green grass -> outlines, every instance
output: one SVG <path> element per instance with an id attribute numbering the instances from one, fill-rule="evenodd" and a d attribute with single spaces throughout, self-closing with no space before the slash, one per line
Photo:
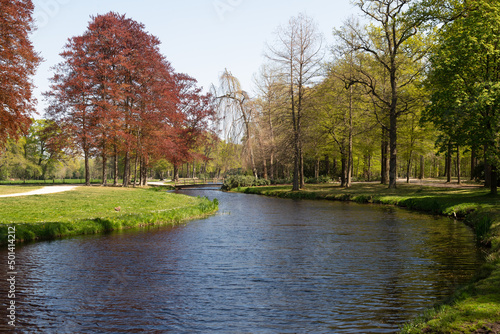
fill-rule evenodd
<path id="1" fill-rule="evenodd" d="M 193 218 L 205 216 L 216 211 L 218 207 L 216 200 L 212 202 L 204 198 L 197 198 L 164 192 L 157 188 L 150 189 L 86 187 L 80 187 L 75 190 L 57 194 L 28 196 L 13 198 L 0 198 L 0 239 L 4 245 L 7 238 L 7 225 L 16 225 L 16 239 L 25 241 L 40 239 L 51 239 L 63 236 L 100 233 L 114 230 L 160 224 L 174 224 Z"/>
<path id="2" fill-rule="evenodd" d="M 437 306 L 433 309 L 429 310 L 423 315 L 417 319 L 405 325 L 402 330 L 402 333 L 472 333 L 479 330 L 490 329 L 494 326 L 500 327 L 500 312 L 499 308 L 500 300 L 500 272 L 498 262 L 494 263 L 491 262 L 483 267 L 482 272 L 478 274 L 477 281 L 457 291 L 449 303 Z M 486 331 L 480 333 L 495 333 Z"/>
<path id="3" fill-rule="evenodd" d="M 475 230 L 478 240 L 488 251 L 487 261 L 475 278 L 469 285 L 460 289 L 447 301 L 426 312 L 422 316 L 407 324 L 402 329 L 402 333 L 473 333 L 482 329 L 481 333 L 488 333 L 487 329 L 492 329 L 491 334 L 500 331 L 500 196 L 489 196 L 489 191 L 481 188 L 442 188 L 409 184 L 400 184 L 397 189 L 387 189 L 387 186 L 371 183 L 364 184 L 354 184 L 352 188 L 346 189 L 331 185 L 307 185 L 303 190 L 296 192 L 291 191 L 291 186 L 280 186 L 240 188 L 235 191 L 251 194 L 256 194 L 286 198 L 303 199 L 317 199 L 351 201 L 362 203 L 370 203 L 389 204 L 426 212 L 460 218 L 465 218 L 465 222 Z"/>
<path id="4" fill-rule="evenodd" d="M 318 199 L 352 201 L 363 203 L 369 203 L 390 204 L 433 213 L 462 217 L 478 209 L 490 209 L 499 208 L 499 197 L 492 197 L 488 195 L 488 190 L 475 188 L 442 188 L 409 184 L 398 185 L 398 189 L 389 189 L 383 185 L 372 183 L 359 183 L 348 189 L 333 185 L 307 185 L 303 190 L 296 192 L 291 191 L 292 186 L 274 186 L 241 188 L 237 191 L 252 194 L 256 194 L 286 198 L 303 199 Z"/>
<path id="5" fill-rule="evenodd" d="M 29 192 L 35 190 L 41 189 L 43 187 L 41 186 L 0 186 L 0 195 L 7 195 L 20 193 Z"/>

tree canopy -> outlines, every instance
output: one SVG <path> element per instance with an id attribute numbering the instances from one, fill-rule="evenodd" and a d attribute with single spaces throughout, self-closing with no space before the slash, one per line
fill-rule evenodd
<path id="1" fill-rule="evenodd" d="M 266 45 L 265 62 L 255 79 L 256 91 L 244 86 L 228 68 L 221 72 L 218 85 L 207 95 L 188 74 L 178 73 L 160 51 L 160 39 L 146 31 L 144 25 L 124 15 L 113 12 L 91 17 L 87 29 L 79 35 L 70 38 L 61 53 L 62 62 L 54 67 L 51 88 L 45 95 L 50 104 L 43 119 L 32 124 L 34 105 L 31 77 L 40 61 L 28 38 L 33 29 L 31 1 L 3 1 L 0 16 L 0 100 L 2 104 L 0 111 L 0 177 L 52 177 L 73 158 L 82 160 L 82 171 L 72 175 L 85 175 L 87 185 L 98 167 L 104 186 L 111 177 L 115 186 L 121 176 L 123 186 L 145 184 L 150 171 L 177 179 L 181 176 L 196 176 L 196 171 L 218 175 L 244 173 L 276 183 L 292 183 L 295 191 L 308 182 L 340 181 L 341 186 L 348 187 L 356 180 L 377 180 L 393 189 L 401 178 L 410 183 L 412 177 L 445 177 L 450 183 L 453 175 L 460 183 L 464 176 L 484 181 L 496 193 L 496 171 L 500 163 L 499 68 L 500 5 L 494 0 L 355 0 L 361 19 L 351 18 L 334 31 L 335 44 L 327 46 L 314 20 L 301 12 L 276 30 L 273 40 Z M 34 159 L 22 158 L 32 154 Z"/>
<path id="2" fill-rule="evenodd" d="M 35 74 L 36 69 L 41 59 L 34 49 L 29 37 L 30 33 L 34 30 L 33 13 L 34 7 L 31 0 L 0 0 L 0 7 L 0 123 L 0 149 L 4 146 L 9 138 L 15 139 L 26 133 L 31 123 L 31 116 L 34 111 L 35 101 L 32 95 L 33 85 L 31 77 Z"/>

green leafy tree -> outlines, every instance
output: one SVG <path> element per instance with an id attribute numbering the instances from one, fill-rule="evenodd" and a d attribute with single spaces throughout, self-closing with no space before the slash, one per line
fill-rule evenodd
<path id="1" fill-rule="evenodd" d="M 440 37 L 439 46 L 431 57 L 432 68 L 429 75 L 428 86 L 431 92 L 431 104 L 426 113 L 426 119 L 432 121 L 449 139 L 457 144 L 470 146 L 479 145 L 484 147 L 486 161 L 491 167 L 491 190 L 492 194 L 497 194 L 497 169 L 500 164 L 500 12 L 500 2 L 493 0 L 476 0 L 467 9 L 467 14 L 455 20 L 444 29 Z"/>
<path id="2" fill-rule="evenodd" d="M 39 177 L 41 173 L 41 169 L 27 157 L 26 150 L 27 145 L 25 137 L 22 137 L 18 140 L 10 139 L 6 142 L 0 163 L 0 178 L 4 180 L 11 179 L 26 179 Z"/>
<path id="3" fill-rule="evenodd" d="M 412 1 L 386 0 L 357 0 L 356 4 L 371 22 L 368 26 L 361 26 L 354 21 L 349 21 L 336 33 L 343 43 L 353 50 L 363 52 L 373 61 L 373 65 L 368 67 L 361 65 L 358 69 L 358 75 L 356 81 L 364 85 L 377 102 L 388 114 L 388 129 L 390 145 L 390 157 L 389 188 L 396 188 L 397 172 L 398 122 L 400 117 L 411 109 L 414 102 L 419 98 L 408 93 L 408 87 L 415 83 L 424 70 L 424 59 L 429 49 L 423 34 L 419 33 L 418 28 L 423 24 L 422 20 L 407 20 L 406 14 Z M 390 88 L 385 95 L 380 89 L 379 81 L 380 73 L 387 78 Z"/>
<path id="4" fill-rule="evenodd" d="M 315 93 L 316 124 L 317 132 L 323 136 L 323 141 L 327 144 L 333 144 L 340 153 L 342 170 L 341 175 L 341 187 L 350 187 L 352 182 L 353 154 L 354 150 L 353 145 L 355 137 L 361 134 L 366 135 L 367 128 L 361 128 L 362 125 L 366 126 L 366 116 L 364 113 L 363 99 L 364 91 L 361 87 L 353 85 L 350 79 L 350 71 L 349 60 L 347 63 L 342 60 L 332 66 L 329 76 L 324 80 L 322 84 L 317 86 Z"/>

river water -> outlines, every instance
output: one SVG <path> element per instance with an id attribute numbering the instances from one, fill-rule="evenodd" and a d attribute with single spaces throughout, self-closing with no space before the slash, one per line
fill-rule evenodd
<path id="1" fill-rule="evenodd" d="M 410 212 L 392 207 L 321 201 L 297 201 L 221 192 L 213 190 L 184 190 L 186 194 L 220 199 L 220 210 L 217 215 L 173 228 L 154 228 L 36 243 L 17 247 L 16 307 L 17 329 L 20 333 L 352 333 L 395 333 L 403 323 L 452 293 L 455 287 L 468 281 L 481 263 L 481 254 L 476 248 L 472 232 L 460 222 Z M 0 268 L 0 283 L 2 304 L 0 329 L 6 329 L 6 249 L 1 249 L 0 254 L 4 270 Z"/>

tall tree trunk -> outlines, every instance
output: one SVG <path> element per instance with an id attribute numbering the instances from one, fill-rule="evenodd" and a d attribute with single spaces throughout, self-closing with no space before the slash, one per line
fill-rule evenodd
<path id="1" fill-rule="evenodd" d="M 140 172 L 141 176 L 141 186 L 146 187 L 148 184 L 148 173 L 149 157 L 146 155 L 142 160 Z"/>
<path id="2" fill-rule="evenodd" d="M 124 158 L 124 164 L 123 183 L 123 187 L 128 187 L 129 185 L 129 181 L 130 177 L 129 172 L 130 174 L 130 153 L 131 152 L 127 151 Z"/>
<path id="3" fill-rule="evenodd" d="M 298 121 L 298 117 L 296 107 L 294 81 L 295 79 L 293 75 L 294 71 L 294 64 L 292 60 L 290 63 L 290 91 L 292 119 L 294 136 L 294 159 L 293 182 L 293 186 L 292 191 L 296 191 L 300 190 L 300 169 L 300 147 L 299 143 L 300 141 L 300 137 Z"/>
<path id="4" fill-rule="evenodd" d="M 85 165 L 85 185 L 87 186 L 91 186 L 90 173 L 89 154 L 88 149 L 85 149 L 84 155 Z"/>
<path id="5" fill-rule="evenodd" d="M 118 185 L 118 181 L 119 175 L 118 177 L 119 171 L 119 166 L 117 146 L 115 144 L 114 147 L 114 168 L 113 174 L 114 179 L 113 182 L 113 186 L 117 186 Z"/>
<path id="6" fill-rule="evenodd" d="M 439 177 L 439 168 L 437 160 L 437 159 L 434 155 L 433 162 L 433 170 L 431 176 L 432 177 L 437 177 L 435 176 Z"/>
<path id="7" fill-rule="evenodd" d="M 363 157 L 363 178 L 366 182 L 368 179 L 368 154 L 364 154 Z"/>
<path id="8" fill-rule="evenodd" d="M 382 138 L 381 145 L 381 184 L 385 184 L 387 183 L 386 172 L 386 146 L 387 148 L 384 138 Z"/>
<path id="9" fill-rule="evenodd" d="M 274 128 L 272 120 L 271 113 L 270 111 L 269 114 L 269 124 L 271 140 L 270 159 L 270 175 L 271 181 L 275 179 L 275 147 Z"/>
<path id="10" fill-rule="evenodd" d="M 318 158 L 316 159 L 315 168 L 315 179 L 318 180 L 320 175 L 320 159 Z"/>
<path id="11" fill-rule="evenodd" d="M 425 160 L 424 155 L 420 155 L 420 170 L 419 179 L 422 180 L 424 179 L 425 175 Z"/>
<path id="12" fill-rule="evenodd" d="M 497 170 L 496 166 L 491 165 L 491 178 L 490 191 L 491 195 L 495 195 L 495 197 L 498 193 L 497 184 L 498 186 L 498 179 Z"/>
<path id="13" fill-rule="evenodd" d="M 410 151 L 410 156 L 407 162 L 407 168 L 406 175 L 408 185 L 410 182 L 411 165 L 411 153 Z"/>
<path id="14" fill-rule="evenodd" d="M 488 156 L 488 145 L 484 145 L 484 163 L 485 185 L 483 185 L 487 188 L 491 188 L 493 186 L 492 183 L 492 167 L 489 163 L 487 158 Z"/>
<path id="15" fill-rule="evenodd" d="M 105 186 L 107 185 L 107 176 L 108 172 L 107 163 L 107 156 L 105 152 L 103 152 L 102 157 L 103 162 L 102 177 L 102 185 Z"/>
<path id="16" fill-rule="evenodd" d="M 273 165 L 274 172 L 272 178 L 273 176 L 273 180 L 280 178 L 280 165 L 279 160 L 275 158 Z"/>
<path id="17" fill-rule="evenodd" d="M 381 154 L 382 158 L 381 159 L 381 183 L 387 185 L 389 182 L 389 147 L 388 134 L 386 129 L 382 127 L 382 139 Z"/>
<path id="18" fill-rule="evenodd" d="M 305 186 L 304 169 L 304 158 L 302 148 L 301 146 L 300 151 L 300 187 L 302 190 Z"/>
<path id="19" fill-rule="evenodd" d="M 486 160 L 484 163 L 485 168 L 484 166 L 485 172 L 484 170 L 485 178 L 485 182 L 484 186 L 487 188 L 490 188 L 492 184 L 492 167 Z"/>
<path id="20" fill-rule="evenodd" d="M 452 146 L 451 142 L 449 143 L 448 144 L 448 150 L 446 158 L 446 169 L 447 183 L 451 183 L 452 159 Z"/>
<path id="21" fill-rule="evenodd" d="M 263 155 L 264 159 L 263 157 L 263 168 L 264 174 L 263 176 L 265 180 L 268 180 L 269 179 L 267 163 L 267 158 L 266 160 L 265 155 Z"/>
<path id="22" fill-rule="evenodd" d="M 391 110 L 390 117 L 390 129 L 389 133 L 390 149 L 390 157 L 389 180 L 389 188 L 394 190 L 397 186 L 397 116 L 395 108 L 395 102 L 393 101 L 394 106 L 392 108 L 395 110 Z"/>
<path id="23" fill-rule="evenodd" d="M 367 172 L 368 170 L 367 177 L 367 181 L 370 182 L 371 180 L 371 176 L 372 170 L 371 172 L 371 167 L 372 161 L 371 163 L 372 157 L 370 153 L 368 156 L 368 167 Z"/>
<path id="24" fill-rule="evenodd" d="M 137 182 L 138 166 L 138 154 L 136 153 L 134 164 L 134 178 L 133 187 L 135 188 L 137 186 Z M 139 185 L 141 184 L 141 180 L 140 179 Z M 141 161 L 142 163 L 142 159 L 141 157 Z"/>
<path id="25" fill-rule="evenodd" d="M 471 150 L 471 168 L 470 179 L 471 181 L 474 180 L 474 174 L 476 166 L 476 148 L 474 145 Z"/>
<path id="26" fill-rule="evenodd" d="M 345 186 L 346 188 L 350 188 L 352 184 L 352 176 L 354 167 L 352 153 L 352 137 L 350 136 L 348 147 L 346 174 Z"/>
<path id="27" fill-rule="evenodd" d="M 257 135 L 258 139 L 260 154 L 262 158 L 263 170 L 263 178 L 266 180 L 270 179 L 269 178 L 267 161 L 266 152 L 262 138 L 262 137 L 258 131 L 257 130 Z"/>
<path id="28" fill-rule="evenodd" d="M 295 128 L 294 149 L 294 159 L 293 180 L 293 186 L 292 191 L 296 191 L 300 190 L 300 170 L 299 172 L 300 164 L 300 151 L 298 137 L 297 131 Z M 294 115 L 294 123 L 296 122 L 295 117 Z"/>
<path id="29" fill-rule="evenodd" d="M 347 169 L 348 171 L 347 164 L 347 159 L 345 155 L 343 154 L 341 157 L 341 166 L 342 170 L 341 175 L 341 187 L 345 187 L 347 183 L 346 184 L 347 174 Z"/>
<path id="30" fill-rule="evenodd" d="M 457 143 L 457 163 L 456 161 L 457 167 L 457 173 L 458 183 L 460 186 L 461 182 L 461 165 L 460 167 L 461 161 L 460 151 L 460 147 Z"/>
<path id="31" fill-rule="evenodd" d="M 296 191 L 300 190 L 299 169 L 299 153 L 297 148 L 295 151 L 294 161 L 293 180 L 293 186 L 292 190 L 295 191 Z"/>
<path id="32" fill-rule="evenodd" d="M 348 171 L 346 183 L 347 188 L 351 187 L 352 183 L 351 177 L 352 179 L 353 151 L 353 97 L 353 85 L 349 85 L 349 106 L 348 123 L 349 127 L 348 136 Z"/>
<path id="33" fill-rule="evenodd" d="M 448 153 L 445 154 L 445 159 L 444 157 L 445 161 L 444 172 L 443 176 L 446 177 L 447 177 L 448 169 Z"/>
<path id="34" fill-rule="evenodd" d="M 174 163 L 174 167 L 173 176 L 174 183 L 180 182 L 179 181 L 179 168 L 177 163 Z"/>
<path id="35" fill-rule="evenodd" d="M 273 180 L 275 179 L 275 165 L 274 156 L 274 152 L 272 151 L 270 155 L 270 179 Z"/>

